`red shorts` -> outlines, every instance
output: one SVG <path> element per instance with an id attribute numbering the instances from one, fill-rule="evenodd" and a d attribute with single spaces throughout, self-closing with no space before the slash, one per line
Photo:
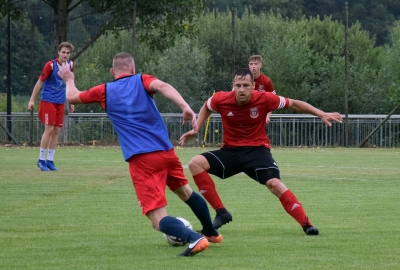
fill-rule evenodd
<path id="1" fill-rule="evenodd" d="M 128 160 L 129 164 L 129 170 L 139 203 L 141 207 L 143 215 L 152 210 L 166 206 L 167 204 L 165 193 L 167 186 L 173 191 L 182 186 L 188 184 L 188 181 L 184 174 L 183 168 L 181 163 L 173 148 L 167 151 L 160 151 L 136 155 L 133 156 Z"/>
<path id="2" fill-rule="evenodd" d="M 64 104 L 55 104 L 50 102 L 44 101 L 41 100 L 39 105 L 38 114 L 39 118 L 43 124 L 48 125 L 53 125 L 60 128 L 63 126 L 64 110 Z"/>

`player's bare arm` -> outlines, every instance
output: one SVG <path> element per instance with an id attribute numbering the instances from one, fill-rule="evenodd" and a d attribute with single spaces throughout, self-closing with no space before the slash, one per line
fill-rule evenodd
<path id="1" fill-rule="evenodd" d="M 197 136 L 198 132 L 204 125 L 204 124 L 209 116 L 210 116 L 212 112 L 207 108 L 207 103 L 204 103 L 204 104 L 200 110 L 199 114 L 198 115 L 197 122 L 198 130 L 192 130 L 182 135 L 180 139 L 179 144 L 182 145 L 187 141 Z"/>
<path id="2" fill-rule="evenodd" d="M 63 63 L 60 68 L 58 74 L 64 81 L 66 84 L 66 98 L 69 104 L 82 104 L 82 102 L 79 96 L 80 92 L 76 87 L 74 81 L 74 74 L 70 69 L 69 65 L 66 65 L 66 63 Z"/>
<path id="3" fill-rule="evenodd" d="M 161 94 L 168 99 L 172 101 L 182 110 L 183 114 L 183 125 L 187 122 L 185 121 L 190 121 L 192 126 L 193 130 L 197 131 L 198 129 L 196 118 L 196 114 L 194 112 L 176 89 L 169 84 L 164 82 L 160 80 L 155 80 L 151 82 L 149 86 L 151 91 L 155 93 L 159 93 Z"/>
<path id="4" fill-rule="evenodd" d="M 331 113 L 327 113 L 323 111 L 318 109 L 311 105 L 305 102 L 298 100 L 289 99 L 289 104 L 288 108 L 289 108 L 298 112 L 305 113 L 317 116 L 318 117 L 325 123 L 329 126 L 332 126 L 331 121 L 336 121 L 334 122 L 342 123 L 342 115 L 336 112 Z"/>
<path id="5" fill-rule="evenodd" d="M 28 110 L 32 110 L 34 106 L 35 99 L 37 95 L 41 89 L 44 82 L 39 79 L 38 80 L 35 85 L 30 99 L 28 105 Z"/>

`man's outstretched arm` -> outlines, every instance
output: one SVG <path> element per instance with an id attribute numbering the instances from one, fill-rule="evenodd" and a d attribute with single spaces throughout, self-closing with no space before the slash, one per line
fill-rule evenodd
<path id="1" fill-rule="evenodd" d="M 291 99 L 289 99 L 289 104 L 288 108 L 294 110 L 298 112 L 314 115 L 318 117 L 325 123 L 329 126 L 332 126 L 331 121 L 336 121 L 334 122 L 342 123 L 342 118 L 341 114 L 337 112 L 329 113 L 323 111 L 315 107 L 310 104 L 303 101 Z"/>

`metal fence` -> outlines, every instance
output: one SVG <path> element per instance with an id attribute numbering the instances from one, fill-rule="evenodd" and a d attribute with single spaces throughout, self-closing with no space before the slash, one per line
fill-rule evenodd
<path id="1" fill-rule="evenodd" d="M 271 114 L 271 122 L 267 125 L 268 135 L 273 146 L 278 147 L 345 147 L 345 125 L 334 123 L 329 127 L 316 117 L 308 115 L 286 114 Z M 117 144 L 118 140 L 110 121 L 105 113 L 74 113 L 69 115 L 68 126 L 68 141 L 62 143 L 81 144 L 97 143 L 108 144 Z M 29 143 L 32 137 L 33 143 L 37 145 L 40 141 L 44 128 L 35 113 L 31 122 L 30 113 L 18 113 L 8 116 L 4 113 L 0 113 L 0 124 L 5 128 L 11 123 L 6 119 L 11 119 L 12 135 L 19 143 Z M 386 115 L 349 115 L 348 146 L 356 147 L 379 125 Z M 368 141 L 366 146 L 383 147 L 400 147 L 400 115 L 392 115 Z M 222 124 L 220 116 L 212 114 L 210 118 L 207 129 L 203 127 L 196 140 L 190 141 L 189 145 L 219 146 L 222 142 Z M 181 135 L 190 129 L 188 125 L 182 126 L 181 114 L 162 114 L 165 123 L 172 143 L 176 145 Z M 0 141 L 12 143 L 4 129 L 0 129 Z"/>

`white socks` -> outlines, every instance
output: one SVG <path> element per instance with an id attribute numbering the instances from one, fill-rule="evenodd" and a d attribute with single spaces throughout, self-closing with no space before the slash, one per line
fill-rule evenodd
<path id="1" fill-rule="evenodd" d="M 47 151 L 46 151 L 47 149 L 42 148 L 40 148 L 40 152 L 39 159 L 42 160 L 46 160 L 46 152 L 47 152 L 47 156 L 47 160 L 53 161 L 54 155 L 55 153 L 55 149 L 48 149 L 49 150 Z"/>

